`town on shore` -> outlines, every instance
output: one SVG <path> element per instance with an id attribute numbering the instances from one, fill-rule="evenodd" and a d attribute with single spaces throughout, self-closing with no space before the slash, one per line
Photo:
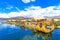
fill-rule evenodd
<path id="1" fill-rule="evenodd" d="M 22 27 L 25 27 L 31 30 L 37 31 L 36 30 L 43 30 L 45 32 L 46 31 L 46 32 L 50 32 L 51 29 L 53 31 L 55 28 L 60 28 L 60 18 L 58 17 L 58 18 L 57 17 L 52 17 L 52 18 L 51 17 L 12 17 L 12 18 L 7 18 L 7 19 L 5 19 L 6 20 L 6 22 L 2 22 L 6 24 L 11 24 L 11 25 L 22 26 Z M 49 29 L 49 31 L 48 30 L 45 30 L 45 31 L 43 29 L 45 28 L 45 24 L 47 26 L 47 29 Z M 38 26 L 40 26 L 40 28 Z M 42 27 L 42 29 L 40 29 Z M 50 27 L 50 26 L 52 26 Z M 43 27 L 42 26 L 43 26 Z M 44 28 L 43 27 L 44 27 Z"/>

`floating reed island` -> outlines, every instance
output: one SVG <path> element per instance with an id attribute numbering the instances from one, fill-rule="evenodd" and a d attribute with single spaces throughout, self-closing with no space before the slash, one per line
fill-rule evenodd
<path id="1" fill-rule="evenodd" d="M 26 28 L 31 30 L 35 32 L 38 32 L 36 31 L 40 32 L 40 31 L 45 33 L 49 33 L 53 31 L 54 31 L 55 28 L 60 28 L 60 18 L 55 19 L 49 18 L 45 18 L 39 17 L 41 18 L 36 18 L 24 19 L 19 20 L 11 19 L 8 20 L 4 23 L 14 25 Z"/>

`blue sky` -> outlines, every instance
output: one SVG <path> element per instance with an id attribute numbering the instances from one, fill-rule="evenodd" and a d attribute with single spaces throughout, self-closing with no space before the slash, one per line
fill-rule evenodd
<path id="1" fill-rule="evenodd" d="M 3 17 L 3 16 L 8 15 L 10 16 L 10 15 L 18 15 L 18 14 L 22 14 L 20 12 L 23 12 L 24 13 L 24 12 L 27 12 L 29 9 L 32 9 L 34 12 L 37 8 L 39 8 L 39 11 L 41 9 L 42 12 L 42 8 L 44 11 L 45 9 L 49 9 L 51 11 L 49 8 L 51 8 L 52 10 L 57 9 L 56 11 L 58 10 L 59 11 L 60 8 L 60 0 L 0 0 L 0 15 L 2 15 L 1 17 Z M 31 15 L 31 13 L 30 12 L 32 12 L 31 10 L 29 13 L 27 13 L 28 14 L 27 16 Z M 12 11 L 14 14 L 12 14 Z M 39 13 L 42 14 L 42 13 Z M 53 8 L 55 8 L 53 9 Z M 9 15 L 9 14 L 11 14 Z M 32 7 L 32 8 L 31 8 Z M 58 8 L 58 9 L 57 8 Z M 33 9 L 34 9 L 34 10 Z M 37 11 L 38 11 L 38 10 Z M 19 12 L 19 13 L 18 13 Z M 38 13 L 38 12 L 37 12 Z M 49 14 L 49 13 L 48 14 Z M 54 14 L 54 13 L 53 13 Z M 46 15 L 46 14 L 45 15 Z"/>

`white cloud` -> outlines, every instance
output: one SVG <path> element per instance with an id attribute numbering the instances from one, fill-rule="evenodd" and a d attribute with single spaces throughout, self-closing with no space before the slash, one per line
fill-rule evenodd
<path id="1" fill-rule="evenodd" d="M 33 2 L 35 2 L 35 0 L 30 0 Z"/>
<path id="2" fill-rule="evenodd" d="M 35 0 L 22 0 L 22 2 L 26 3 L 35 2 Z"/>
<path id="3" fill-rule="evenodd" d="M 0 13 L 0 18 L 8 18 L 10 17 L 6 14 L 4 14 Z"/>
<path id="4" fill-rule="evenodd" d="M 31 14 L 32 12 L 32 16 L 59 16 L 60 14 L 60 10 L 58 10 L 59 8 L 56 10 L 54 10 L 58 7 L 56 6 L 51 6 L 46 8 L 42 8 L 38 6 L 33 6 L 26 9 L 26 10 L 30 11 Z"/>
<path id="5" fill-rule="evenodd" d="M 22 2 L 27 3 L 31 2 L 29 1 L 31 0 L 22 0 Z"/>
<path id="6" fill-rule="evenodd" d="M 44 16 L 42 17 L 46 16 L 50 17 L 51 16 L 60 16 L 60 5 L 56 6 L 52 6 L 44 8 L 42 8 L 39 6 L 31 6 L 27 8 L 23 9 L 27 11 L 22 11 L 17 8 L 19 12 L 11 12 L 7 14 L 3 13 L 3 15 L 1 12 L 0 17 L 0 18 L 4 17 L 3 18 L 15 17 L 19 16 L 23 16 L 26 17 L 24 16 L 28 17 L 32 17 L 39 16 Z M 57 8 L 58 8 L 58 9 L 57 10 Z"/>
<path id="7" fill-rule="evenodd" d="M 13 17 L 20 16 L 20 13 L 18 12 L 12 12 L 6 15 L 10 16 L 8 17 Z"/>

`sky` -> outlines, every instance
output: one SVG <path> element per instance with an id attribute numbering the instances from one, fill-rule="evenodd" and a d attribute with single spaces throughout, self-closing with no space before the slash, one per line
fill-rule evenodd
<path id="1" fill-rule="evenodd" d="M 47 16 L 49 17 L 54 16 L 60 16 L 60 0 L 0 0 L 0 18 L 7 18 L 20 16 L 29 17 L 33 17 L 38 16 L 36 17 L 40 16 L 42 17 Z"/>

